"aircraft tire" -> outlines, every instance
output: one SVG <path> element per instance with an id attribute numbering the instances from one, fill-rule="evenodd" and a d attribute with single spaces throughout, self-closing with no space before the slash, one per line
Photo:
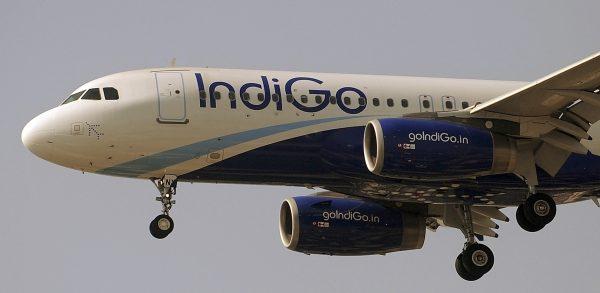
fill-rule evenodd
<path id="1" fill-rule="evenodd" d="M 467 272 L 474 276 L 482 276 L 491 270 L 493 266 L 494 262 L 494 256 L 492 251 L 486 246 L 482 244 L 478 243 L 474 243 L 467 246 L 465 250 L 462 253 L 462 258 L 461 256 L 462 263 Z"/>
<path id="2" fill-rule="evenodd" d="M 556 206 L 555 202 L 552 197 L 546 194 L 542 193 L 537 193 L 529 196 L 523 205 L 523 209 L 524 217 L 531 223 L 536 227 L 540 226 L 544 226 L 551 222 L 554 218 L 556 214 Z"/>
<path id="3" fill-rule="evenodd" d="M 170 216 L 162 214 L 158 216 L 150 222 L 149 229 L 152 236 L 158 239 L 162 239 L 169 235 L 173 231 L 174 225 L 174 221 Z"/>
<path id="4" fill-rule="evenodd" d="M 455 261 L 455 268 L 457 272 L 460 277 L 467 281 L 473 281 L 477 280 L 483 276 L 484 275 L 476 275 L 471 273 L 467 271 L 462 262 L 463 253 L 462 255 L 462 253 L 457 256 L 457 257 Z"/>
<path id="5" fill-rule="evenodd" d="M 542 229 L 546 225 L 540 225 L 532 223 L 525 217 L 523 205 L 519 205 L 516 212 L 516 218 L 517 222 L 522 229 L 528 232 L 536 232 Z"/>

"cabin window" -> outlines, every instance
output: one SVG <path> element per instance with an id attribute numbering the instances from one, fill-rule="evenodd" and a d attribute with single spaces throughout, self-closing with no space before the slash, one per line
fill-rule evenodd
<path id="1" fill-rule="evenodd" d="M 321 96 L 320 95 L 316 95 L 318 96 L 315 96 L 315 100 L 317 104 L 321 104 L 323 100 Z"/>
<path id="2" fill-rule="evenodd" d="M 336 104 L 337 100 L 335 96 L 330 96 L 329 101 L 330 99 L 330 104 Z"/>
<path id="3" fill-rule="evenodd" d="M 409 103 L 407 99 L 402 99 L 401 102 L 401 106 L 405 108 L 407 108 L 409 105 Z"/>
<path id="4" fill-rule="evenodd" d="M 294 98 L 292 94 L 287 94 L 286 96 L 287 102 L 288 102 L 292 103 L 294 100 Z"/>
<path id="5" fill-rule="evenodd" d="M 422 103 L 423 107 L 427 109 L 431 107 L 431 104 L 429 100 L 423 100 Z"/>
<path id="6" fill-rule="evenodd" d="M 247 101 L 251 100 L 250 99 L 250 94 L 248 92 L 244 92 L 242 95 L 242 100 Z"/>
<path id="7" fill-rule="evenodd" d="M 301 102 L 303 103 L 307 103 L 308 101 L 308 97 L 305 95 L 301 95 Z"/>
<path id="8" fill-rule="evenodd" d="M 362 97 L 360 97 L 359 100 L 359 105 L 363 106 L 366 105 L 366 98 Z"/>
<path id="9" fill-rule="evenodd" d="M 453 108 L 453 104 L 452 101 L 445 101 L 445 105 L 446 109 L 451 110 Z"/>
<path id="10" fill-rule="evenodd" d="M 265 98 L 263 93 L 258 93 L 257 97 L 260 102 L 264 101 Z"/>
<path id="11" fill-rule="evenodd" d="M 387 106 L 389 107 L 393 107 L 394 105 L 394 100 L 390 98 L 388 98 L 387 101 Z"/>
<path id="12" fill-rule="evenodd" d="M 466 102 L 462 102 L 462 108 L 465 109 L 469 107 L 469 103 L 465 101 Z"/>
<path id="13" fill-rule="evenodd" d="M 273 95 L 272 93 L 272 100 L 275 102 L 279 102 L 280 98 L 279 95 L 274 93 Z"/>
<path id="14" fill-rule="evenodd" d="M 105 100 L 117 100 L 119 99 L 119 95 L 117 90 L 115 88 L 111 87 L 107 87 L 102 89 L 104 94 Z"/>
<path id="15" fill-rule="evenodd" d="M 233 101 L 236 99 L 235 92 L 232 91 L 231 90 L 228 94 L 230 100 Z"/>
<path id="16" fill-rule="evenodd" d="M 373 98 L 373 101 L 372 102 L 374 106 L 379 106 L 380 104 L 380 102 L 378 98 Z"/>
<path id="17" fill-rule="evenodd" d="M 206 92 L 204 90 L 200 90 L 199 92 L 199 96 L 201 100 L 206 100 Z"/>
<path id="18" fill-rule="evenodd" d="M 71 95 L 66 99 L 65 100 L 62 104 L 62 105 L 67 104 L 74 101 L 78 100 L 84 92 L 85 91 L 82 91 L 75 93 Z"/>
<path id="19" fill-rule="evenodd" d="M 351 105 L 351 101 L 350 97 L 344 97 L 343 101 L 345 105 Z"/>
<path id="20" fill-rule="evenodd" d="M 214 93 L 214 97 L 216 100 L 220 100 L 221 98 L 221 93 L 217 91 L 215 92 Z"/>
<path id="21" fill-rule="evenodd" d="M 101 100 L 101 97 L 99 88 L 92 88 L 94 89 L 89 89 L 81 98 L 81 99 L 92 100 Z"/>

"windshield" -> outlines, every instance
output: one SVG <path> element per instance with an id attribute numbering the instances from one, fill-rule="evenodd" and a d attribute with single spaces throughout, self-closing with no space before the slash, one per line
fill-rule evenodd
<path id="1" fill-rule="evenodd" d="M 74 101 L 79 99 L 84 92 L 85 91 L 81 91 L 76 93 L 75 93 L 69 96 L 61 105 L 63 105 Z"/>

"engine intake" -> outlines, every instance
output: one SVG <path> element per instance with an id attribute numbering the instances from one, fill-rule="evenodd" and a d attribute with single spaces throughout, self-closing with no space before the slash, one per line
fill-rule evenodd
<path id="1" fill-rule="evenodd" d="M 416 119 L 406 118 L 389 118 L 370 121 L 365 128 L 363 145 L 365 162 L 368 168 L 372 173 L 386 177 L 406 179 L 451 179 L 513 172 L 516 166 L 517 149 L 514 139 L 485 130 L 461 124 L 439 120 Z"/>
<path id="2" fill-rule="evenodd" d="M 285 247 L 291 250 L 311 254 L 344 255 L 359 255 L 382 254 L 401 250 L 420 249 L 423 245 L 425 237 L 425 220 L 423 216 L 406 212 L 398 208 L 384 206 L 376 202 L 357 199 L 341 198 L 321 196 L 304 196 L 286 199 L 282 204 L 280 211 L 280 233 L 282 241 Z"/>

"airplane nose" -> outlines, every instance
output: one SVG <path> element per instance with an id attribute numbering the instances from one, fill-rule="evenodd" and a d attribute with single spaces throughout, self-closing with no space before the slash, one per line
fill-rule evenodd
<path id="1" fill-rule="evenodd" d="M 53 142 L 55 133 L 54 134 L 53 119 L 53 113 L 45 112 L 36 117 L 27 123 L 23 129 L 21 135 L 23 145 L 34 154 L 44 159 L 48 159 L 49 155 L 49 150 Z"/>

